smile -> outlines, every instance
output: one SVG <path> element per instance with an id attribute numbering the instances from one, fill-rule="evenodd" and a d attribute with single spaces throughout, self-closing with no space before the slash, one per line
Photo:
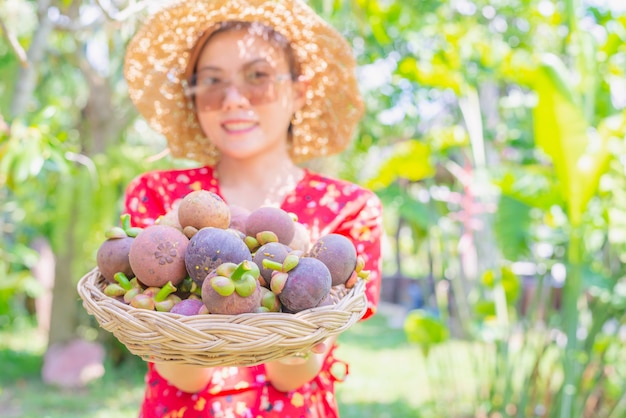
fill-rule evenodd
<path id="1" fill-rule="evenodd" d="M 223 129 L 231 133 L 237 133 L 248 132 L 258 126 L 257 122 L 249 121 L 229 121 L 222 124 Z"/>

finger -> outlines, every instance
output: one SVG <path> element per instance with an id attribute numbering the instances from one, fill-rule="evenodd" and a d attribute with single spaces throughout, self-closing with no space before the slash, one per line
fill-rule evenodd
<path id="1" fill-rule="evenodd" d="M 324 353 L 327 349 L 327 344 L 324 342 L 317 344 L 311 348 L 311 352 L 318 354 Z"/>
<path id="2" fill-rule="evenodd" d="M 296 353 L 291 356 L 280 359 L 277 361 L 279 362 L 286 365 L 300 365 L 306 363 L 310 357 L 308 353 Z"/>

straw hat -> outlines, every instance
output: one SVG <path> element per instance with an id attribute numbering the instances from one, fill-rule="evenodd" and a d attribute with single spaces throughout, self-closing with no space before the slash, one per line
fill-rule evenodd
<path id="1" fill-rule="evenodd" d="M 219 154 L 202 132 L 190 102 L 185 96 L 182 84 L 192 50 L 198 39 L 218 23 L 228 21 L 259 22 L 271 27 L 289 40 L 308 87 L 306 104 L 292 119 L 291 157 L 297 162 L 342 151 L 349 143 L 363 111 L 363 105 L 354 74 L 356 63 L 350 46 L 344 37 L 322 19 L 308 6 L 299 0 L 182 0 L 162 9 L 149 17 L 128 45 L 124 71 L 131 99 L 139 111 L 154 129 L 166 136 L 172 156 L 179 158 L 188 158 L 207 165 L 216 164 Z"/>

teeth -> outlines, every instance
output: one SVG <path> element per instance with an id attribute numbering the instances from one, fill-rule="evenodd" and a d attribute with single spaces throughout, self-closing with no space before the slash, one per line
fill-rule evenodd
<path id="1" fill-rule="evenodd" d="M 229 123 L 225 123 L 224 126 L 227 129 L 233 131 L 240 131 L 249 129 L 256 125 L 254 124 L 256 123 L 248 122 L 233 122 Z"/>

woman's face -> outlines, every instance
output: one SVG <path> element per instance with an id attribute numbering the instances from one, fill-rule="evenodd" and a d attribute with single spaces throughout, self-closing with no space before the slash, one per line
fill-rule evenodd
<path id="1" fill-rule="evenodd" d="M 195 97 L 198 120 L 205 134 L 219 150 L 223 158 L 248 159 L 263 154 L 286 150 L 289 124 L 292 116 L 304 103 L 304 87 L 302 83 L 292 81 L 289 67 L 284 51 L 270 42 L 244 29 L 227 31 L 216 34 L 212 37 L 202 51 L 197 62 Z"/>

